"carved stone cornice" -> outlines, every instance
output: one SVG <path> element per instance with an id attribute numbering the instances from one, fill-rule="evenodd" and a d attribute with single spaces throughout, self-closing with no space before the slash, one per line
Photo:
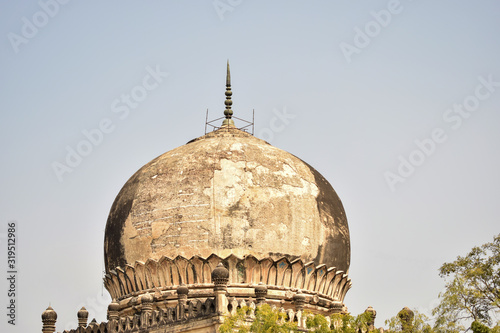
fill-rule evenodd
<path id="1" fill-rule="evenodd" d="M 181 256 L 174 258 L 163 257 L 158 260 L 151 259 L 144 263 L 139 261 L 132 265 L 128 265 L 123 268 L 119 267 L 107 274 L 104 279 L 105 285 L 112 298 L 120 304 L 120 315 L 129 315 L 133 313 L 132 308 L 137 308 L 137 301 L 139 296 L 145 293 L 151 293 L 155 295 L 154 303 L 156 308 L 174 305 L 177 301 L 176 291 L 178 286 L 185 284 L 190 290 L 189 299 L 210 297 L 214 296 L 211 274 L 220 262 L 229 270 L 229 279 L 227 287 L 228 297 L 235 297 L 239 299 L 258 298 L 255 289 L 260 283 L 266 285 L 267 291 L 265 302 L 284 306 L 289 308 L 294 307 L 294 295 L 299 292 L 305 297 L 305 308 L 315 312 L 327 313 L 336 312 L 343 307 L 343 302 L 345 295 L 351 286 L 351 281 L 343 271 L 338 271 L 333 267 L 328 268 L 324 265 L 315 266 L 312 262 L 304 263 L 299 259 L 291 262 L 285 257 L 274 261 L 271 257 L 259 259 L 251 255 L 242 258 L 232 255 L 225 258 L 213 254 L 206 258 L 197 256 L 187 259 Z"/>

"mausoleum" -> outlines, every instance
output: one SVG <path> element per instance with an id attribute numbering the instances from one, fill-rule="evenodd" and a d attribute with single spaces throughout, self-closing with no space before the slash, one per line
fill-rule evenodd
<path id="1" fill-rule="evenodd" d="M 287 314 L 287 320 L 296 321 L 303 327 L 303 311 L 327 315 L 345 311 L 344 298 L 352 283 L 348 276 L 350 261 L 350 242 L 347 218 L 341 201 L 329 182 L 316 170 L 296 156 L 277 148 L 236 126 L 233 118 L 231 82 L 228 63 L 226 84 L 224 120 L 215 130 L 161 155 L 140 168 L 124 185 L 112 205 L 106 224 L 104 246 L 105 274 L 104 283 L 113 300 L 108 309 L 108 322 L 88 322 L 85 308 L 78 311 L 79 327 L 68 332 L 216 332 L 225 316 L 235 312 L 238 307 L 247 306 L 254 311 L 258 304 L 267 303 Z M 42 315 L 44 333 L 55 332 L 56 312 L 50 307 Z"/>

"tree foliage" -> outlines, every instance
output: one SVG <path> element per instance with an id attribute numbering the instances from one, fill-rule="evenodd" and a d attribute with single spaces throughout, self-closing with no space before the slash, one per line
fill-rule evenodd
<path id="1" fill-rule="evenodd" d="M 251 321 L 248 321 L 248 314 L 251 309 L 247 306 L 238 308 L 236 314 L 231 316 L 228 316 L 220 327 L 218 332 L 225 333 L 232 333 L 236 332 L 241 333 L 253 332 L 260 333 L 265 333 L 270 332 L 275 333 L 280 333 L 297 332 L 297 325 L 298 324 L 286 321 L 286 314 L 281 313 L 277 310 L 272 309 L 270 305 L 266 304 L 263 304 L 258 306 L 255 312 L 255 318 L 251 318 Z"/>
<path id="2" fill-rule="evenodd" d="M 385 321 L 385 324 L 388 325 L 388 329 L 389 333 L 435 333 L 432 327 L 429 323 L 430 319 L 425 315 L 415 310 L 411 310 L 407 308 L 404 308 L 395 316 L 390 319 Z"/>
<path id="3" fill-rule="evenodd" d="M 476 322 L 474 329 L 478 332 L 484 332 L 479 324 L 486 325 L 492 325 L 496 317 L 500 312 L 500 234 L 495 236 L 493 241 L 474 248 L 465 256 L 460 256 L 453 262 L 443 264 L 439 271 L 440 276 L 446 279 L 445 291 L 439 294 L 440 304 L 432 311 L 436 318 L 436 329 L 453 327 L 459 330 L 464 330 L 463 324 L 472 321 Z"/>
<path id="4" fill-rule="evenodd" d="M 473 332 L 474 333 L 490 333 L 491 329 L 489 327 L 478 321 L 473 321 L 471 325 L 471 329 Z"/>
<path id="5" fill-rule="evenodd" d="M 297 323 L 293 322 L 288 322 L 285 314 L 273 309 L 267 304 L 263 304 L 258 306 L 255 312 L 255 318 L 248 318 L 250 307 L 244 307 L 237 309 L 236 315 L 228 316 L 220 327 L 218 332 L 225 333 L 245 333 L 249 332 L 262 333 L 267 332 L 271 333 L 298 332 Z M 305 311 L 306 321 L 306 325 L 309 331 L 315 333 L 370 333 L 369 324 L 373 322 L 372 314 L 365 312 L 355 317 L 348 314 L 335 314 L 327 318 L 320 314 L 314 315 Z"/>
<path id="6" fill-rule="evenodd" d="M 370 323 L 373 323 L 374 319 L 372 314 L 368 312 L 365 312 L 353 317 L 350 313 L 344 314 L 333 314 L 330 318 L 331 325 L 330 326 L 330 330 L 324 332 L 343 333 L 369 333 L 373 331 L 370 328 Z M 379 332 L 376 329 L 372 332 Z M 321 331 L 313 331 L 316 332 L 323 332 Z"/>
<path id="7" fill-rule="evenodd" d="M 297 324 L 286 320 L 286 314 L 282 313 L 277 310 L 273 310 L 269 304 L 263 304 L 258 307 L 255 313 L 255 319 L 252 323 L 250 327 L 250 332 L 258 332 L 256 333 L 271 332 L 281 333 L 296 332 L 297 330 Z"/>

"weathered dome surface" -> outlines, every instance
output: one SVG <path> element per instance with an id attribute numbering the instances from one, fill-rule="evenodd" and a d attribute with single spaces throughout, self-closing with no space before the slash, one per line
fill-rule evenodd
<path id="1" fill-rule="evenodd" d="M 179 255 L 188 258 L 196 255 L 207 258 L 212 253 L 225 258 L 231 254 L 241 257 L 251 254 L 258 258 L 269 257 L 276 258 L 287 257 L 290 261 L 299 258 L 347 272 L 350 264 L 350 244 L 347 220 L 341 201 L 327 180 L 311 166 L 289 153 L 274 147 L 264 141 L 236 128 L 226 127 L 210 133 L 157 157 L 137 171 L 125 184 L 114 201 L 107 222 L 105 234 L 105 252 L 106 272 L 139 261 L 146 262 L 149 258 L 159 259 L 163 256 L 174 258 Z"/>

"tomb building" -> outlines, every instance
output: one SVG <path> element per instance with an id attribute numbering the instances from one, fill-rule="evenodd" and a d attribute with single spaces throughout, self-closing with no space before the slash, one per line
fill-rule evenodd
<path id="1" fill-rule="evenodd" d="M 88 313 L 83 307 L 78 313 L 79 327 L 67 332 L 216 332 L 226 316 L 234 313 L 238 307 L 249 306 L 251 316 L 259 304 L 266 303 L 287 314 L 287 319 L 305 327 L 304 311 L 326 315 L 347 311 L 343 299 L 352 285 L 348 276 L 350 261 L 350 242 L 347 218 L 341 201 L 329 182 L 315 169 L 299 158 L 270 144 L 235 126 L 233 119 L 231 81 L 228 63 L 226 83 L 224 120 L 215 130 L 161 155 L 140 168 L 124 185 L 112 205 L 106 224 L 104 244 L 105 275 L 104 284 L 113 299 L 108 308 L 107 323 L 87 322 Z M 43 313 L 43 332 L 55 332 L 56 312 L 51 308 Z"/>

